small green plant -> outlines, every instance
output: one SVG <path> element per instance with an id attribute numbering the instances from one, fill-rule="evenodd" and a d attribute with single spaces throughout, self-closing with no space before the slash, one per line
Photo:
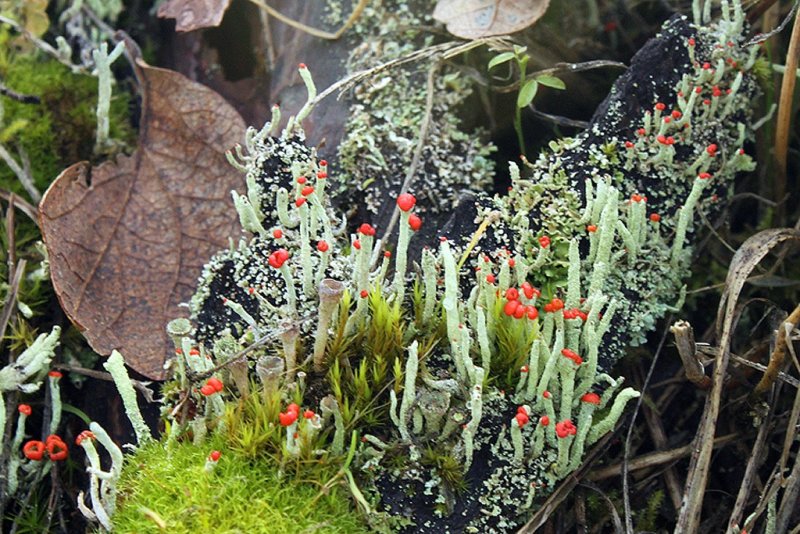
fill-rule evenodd
<path id="1" fill-rule="evenodd" d="M 526 147 L 523 133 L 521 115 L 522 110 L 530 105 L 536 96 L 540 84 L 549 87 L 561 90 L 565 89 L 565 85 L 562 80 L 548 73 L 541 73 L 528 77 L 527 68 L 530 57 L 527 53 L 527 47 L 514 45 L 513 50 L 500 53 L 490 60 L 488 64 L 488 70 L 505 63 L 514 60 L 518 70 L 519 86 L 515 107 L 514 126 L 522 156 L 526 154 Z"/>

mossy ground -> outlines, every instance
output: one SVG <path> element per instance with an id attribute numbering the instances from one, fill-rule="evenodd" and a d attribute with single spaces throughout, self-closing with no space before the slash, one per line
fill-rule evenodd
<path id="1" fill-rule="evenodd" d="M 186 442 L 175 444 L 168 449 L 160 442 L 147 445 L 128 458 L 120 484 L 119 512 L 114 516 L 115 531 L 123 533 L 169 532 L 177 534 L 194 532 L 287 534 L 296 533 L 356 534 L 369 532 L 353 509 L 349 494 L 345 488 L 334 487 L 322 494 L 320 488 L 326 481 L 297 480 L 290 474 L 281 475 L 275 462 L 268 459 L 250 459 L 226 448 L 222 438 L 215 438 L 200 447 Z M 216 468 L 210 474 L 204 471 L 205 459 L 213 448 L 223 452 Z"/>
<path id="2" fill-rule="evenodd" d="M 6 86 L 19 94 L 39 97 L 40 103 L 23 103 L 4 96 L 0 97 L 4 113 L 0 126 L 0 140 L 19 161 L 17 146 L 22 146 L 28 156 L 35 185 L 42 193 L 65 167 L 84 159 L 92 159 L 96 125 L 97 79 L 87 75 L 75 74 L 59 62 L 36 53 L 25 53 L 14 49 L 12 39 L 6 29 L 0 29 L 0 77 Z M 110 113 L 110 138 L 130 146 L 134 146 L 135 132 L 130 121 L 130 95 L 116 86 L 113 91 Z M 0 187 L 28 198 L 16 177 L 7 165 L 0 165 Z"/>

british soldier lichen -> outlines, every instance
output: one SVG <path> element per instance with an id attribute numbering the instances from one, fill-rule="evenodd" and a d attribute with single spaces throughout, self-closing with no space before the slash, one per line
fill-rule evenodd
<path id="1" fill-rule="evenodd" d="M 753 166 L 743 147 L 749 135 L 749 101 L 757 91 L 750 73 L 757 55 L 741 36 L 743 15 L 738 1 L 727 5 L 721 21 L 704 27 L 674 17 L 616 86 L 587 131 L 573 139 L 559 141 L 522 170 L 511 165 L 512 188 L 508 196 L 474 196 L 437 242 L 428 242 L 415 269 L 409 269 L 408 247 L 423 223 L 416 211 L 419 195 L 395 193 L 390 200 L 400 211 L 400 231 L 394 253 L 383 250 L 374 223 L 345 220 L 328 199 L 327 192 L 348 187 L 365 167 L 392 171 L 396 163 L 361 145 L 345 142 L 342 160 L 328 165 L 304 144 L 301 123 L 308 107 L 279 134 L 279 114 L 262 131 L 251 130 L 233 162 L 246 173 L 247 192 L 232 195 L 243 226 L 253 234 L 209 262 L 191 306 L 196 327 L 192 341 L 184 327 L 177 336 L 176 376 L 186 387 L 198 375 L 206 383 L 191 393 L 198 414 L 191 425 L 172 410 L 173 429 L 191 428 L 196 439 L 210 429 L 242 437 L 239 429 L 219 424 L 226 381 L 237 384 L 240 410 L 255 410 L 264 429 L 263 449 L 283 459 L 325 458 L 344 462 L 344 474 L 358 501 L 372 514 L 401 514 L 426 505 L 436 508 L 415 526 L 417 532 L 450 531 L 485 532 L 511 530 L 558 481 L 580 466 L 586 450 L 616 425 L 627 403 L 639 393 L 606 374 L 625 346 L 640 343 L 659 317 L 680 302 L 691 251 L 687 244 L 697 212 L 715 209 L 710 194 L 727 195 L 734 174 Z M 251 395 L 237 351 L 257 341 L 247 357 L 259 378 L 261 395 Z M 674 70 L 654 77 L 653 54 L 671 58 Z M 372 510 L 358 487 L 369 486 L 382 495 L 382 505 Z M 312 97 L 315 89 L 305 66 L 299 69 Z M 373 114 L 369 98 L 360 98 L 360 113 Z M 231 368 L 218 376 L 216 366 L 228 362 Z M 439 188 L 452 195 L 451 182 Z"/>

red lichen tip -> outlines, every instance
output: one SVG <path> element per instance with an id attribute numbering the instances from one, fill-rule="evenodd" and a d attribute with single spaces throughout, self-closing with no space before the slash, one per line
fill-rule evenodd
<path id="1" fill-rule="evenodd" d="M 287 427 L 291 425 L 296 421 L 298 417 L 298 413 L 293 411 L 283 412 L 279 413 L 279 421 L 282 426 Z"/>
<path id="2" fill-rule="evenodd" d="M 416 203 L 416 199 L 413 194 L 406 193 L 402 193 L 397 198 L 397 205 L 401 211 L 406 212 L 410 211 L 414 207 Z"/>
<path id="3" fill-rule="evenodd" d="M 696 42 L 694 38 L 689 38 L 687 42 L 688 44 L 688 46 L 693 47 L 696 45 Z"/>
<path id="4" fill-rule="evenodd" d="M 305 410 L 303 413 L 303 417 L 306 419 L 311 419 L 315 417 L 315 412 L 309 409 L 310 410 Z"/>
<path id="5" fill-rule="evenodd" d="M 511 287 L 506 290 L 505 294 L 505 298 L 510 301 L 515 301 L 519 299 L 519 291 L 515 288 Z"/>
<path id="6" fill-rule="evenodd" d="M 392 254 L 389 250 L 385 250 L 383 254 L 384 258 L 390 258 Z"/>
<path id="7" fill-rule="evenodd" d="M 547 248 L 549 247 L 551 243 L 551 239 L 547 236 L 543 236 L 538 239 L 539 245 L 543 248 Z"/>
<path id="8" fill-rule="evenodd" d="M 323 253 L 328 251 L 329 247 L 328 243 L 324 240 L 319 240 L 317 243 L 316 247 L 318 251 Z"/>
<path id="9" fill-rule="evenodd" d="M 661 218 L 661 216 L 657 213 L 652 213 L 649 217 L 650 221 L 656 223 L 660 222 Z"/>
<path id="10" fill-rule="evenodd" d="M 221 452 L 218 450 L 212 450 L 208 456 L 208 460 L 212 462 L 218 462 L 221 456 Z"/>
<path id="11" fill-rule="evenodd" d="M 224 388 L 224 384 L 222 381 L 215 377 L 210 377 L 207 382 L 206 384 L 211 386 L 214 390 L 216 392 L 221 392 Z"/>
<path id="12" fill-rule="evenodd" d="M 641 128 L 637 129 L 637 134 L 641 136 L 647 135 L 646 134 L 646 129 L 644 128 Z"/>
<path id="13" fill-rule="evenodd" d="M 200 393 L 205 396 L 207 397 L 217 393 L 217 392 L 213 386 L 207 383 L 200 388 Z"/>
<path id="14" fill-rule="evenodd" d="M 310 186 L 306 186 L 301 189 L 301 195 L 305 197 L 306 197 L 310 195 L 315 191 L 314 187 L 309 185 Z"/>
<path id="15" fill-rule="evenodd" d="M 571 350 L 567 348 L 561 350 L 561 352 L 564 357 L 571 360 L 578 365 L 581 365 L 583 362 L 582 358 L 578 354 Z"/>
<path id="16" fill-rule="evenodd" d="M 39 461 L 43 458 L 45 450 L 46 450 L 44 442 L 36 440 L 30 440 L 23 445 L 23 452 L 24 456 L 30 460 L 35 461 Z"/>
<path id="17" fill-rule="evenodd" d="M 301 185 L 305 184 L 307 182 L 307 178 L 305 176 L 301 176 L 296 179 L 297 183 Z"/>
<path id="18" fill-rule="evenodd" d="M 65 442 L 57 435 L 51 435 L 46 438 L 45 445 L 48 455 L 51 461 L 61 461 L 66 459 L 68 455 L 68 448 Z"/>
<path id="19" fill-rule="evenodd" d="M 599 405 L 600 403 L 600 398 L 598 394 L 593 392 L 588 392 L 581 396 L 580 401 L 586 403 L 590 404 Z"/>
<path id="20" fill-rule="evenodd" d="M 521 412 L 516 414 L 515 418 L 517 423 L 520 428 L 524 427 L 529 421 L 529 416 L 525 413 Z"/>
<path id="21" fill-rule="evenodd" d="M 678 110 L 673 110 L 671 114 L 674 119 L 680 119 L 682 116 L 682 112 Z"/>
<path id="22" fill-rule="evenodd" d="M 715 156 L 716 153 L 718 149 L 717 145 L 712 143 L 706 148 L 706 152 L 711 156 Z"/>
<path id="23" fill-rule="evenodd" d="M 329 164 L 328 163 L 325 159 L 319 161 L 319 166 L 324 167 L 325 167 Z"/>
<path id="24" fill-rule="evenodd" d="M 366 298 L 370 295 L 369 294 L 368 290 L 364 289 L 360 291 L 360 297 L 362 298 Z"/>
<path id="25" fill-rule="evenodd" d="M 62 378 L 63 374 L 59 371 L 55 370 L 52 370 L 48 372 L 48 376 L 52 378 L 58 379 Z"/>
<path id="26" fill-rule="evenodd" d="M 637 194 L 633 194 L 631 197 L 631 201 L 636 202 L 640 202 L 644 199 L 643 198 L 641 195 Z"/>
<path id="27" fill-rule="evenodd" d="M 542 395 L 544 399 L 549 399 L 551 398 L 551 394 L 549 391 L 545 390 Z"/>
<path id="28" fill-rule="evenodd" d="M 666 105 L 664 103 L 660 102 L 659 102 L 655 104 L 655 109 L 659 111 L 662 111 L 666 109 Z"/>
<path id="29" fill-rule="evenodd" d="M 320 180 L 326 179 L 328 176 L 327 172 L 321 170 L 316 173 L 317 179 Z"/>
<path id="30" fill-rule="evenodd" d="M 629 141 L 625 141 L 624 145 L 627 149 L 631 149 L 635 146 L 633 142 Z"/>
<path id="31" fill-rule="evenodd" d="M 374 227 L 367 223 L 362 223 L 358 229 L 358 233 L 359 233 L 366 236 L 373 236 L 377 233 Z"/>
<path id="32" fill-rule="evenodd" d="M 290 403 L 287 407 L 287 412 L 292 412 L 296 414 L 299 414 L 300 408 L 298 404 L 294 403 Z"/>
<path id="33" fill-rule="evenodd" d="M 281 248 L 271 254 L 268 258 L 268 264 L 272 267 L 277 269 L 281 268 L 284 264 L 290 257 L 290 253 L 285 249 Z"/>
<path id="34" fill-rule="evenodd" d="M 299 69 L 306 69 L 307 67 L 305 63 L 299 63 L 298 66 Z"/>
<path id="35" fill-rule="evenodd" d="M 357 239 L 353 241 L 352 246 L 357 250 L 361 250 L 361 244 L 360 240 Z"/>
<path id="36" fill-rule="evenodd" d="M 496 279 L 494 275 L 492 274 L 488 274 L 485 279 L 487 283 L 492 284 L 494 284 Z"/>
<path id="37" fill-rule="evenodd" d="M 76 445 L 80 446 L 83 441 L 87 439 L 91 440 L 95 439 L 95 435 L 89 430 L 84 430 L 76 437 L 75 442 Z"/>
<path id="38" fill-rule="evenodd" d="M 273 230 L 272 234 L 274 239 L 281 239 L 283 238 L 283 234 L 282 230 L 278 228 L 278 229 Z"/>
<path id="39" fill-rule="evenodd" d="M 517 313 L 517 309 L 519 308 L 523 309 L 523 315 L 524 313 L 524 306 L 519 301 L 515 300 L 509 300 L 504 306 L 503 311 L 506 316 L 513 316 Z"/>
<path id="40" fill-rule="evenodd" d="M 703 172 L 698 174 L 698 178 L 704 180 L 710 179 L 712 177 L 710 173 L 706 172 Z"/>
<path id="41" fill-rule="evenodd" d="M 587 227 L 586 228 L 589 233 L 595 233 L 597 230 L 597 226 L 592 224 L 593 225 L 587 225 Z"/>
<path id="42" fill-rule="evenodd" d="M 521 373 L 528 373 L 529 371 L 529 367 L 526 365 L 525 365 L 521 367 L 520 370 Z"/>
<path id="43" fill-rule="evenodd" d="M 577 429 L 570 419 L 568 419 L 561 422 L 556 423 L 555 427 L 557 438 L 565 438 L 571 435 L 576 435 Z"/>
<path id="44" fill-rule="evenodd" d="M 26 416 L 30 416 L 32 412 L 32 409 L 30 405 L 26 404 L 19 404 L 18 407 L 18 412 L 23 415 Z"/>
<path id="45" fill-rule="evenodd" d="M 411 229 L 416 232 L 421 228 L 422 224 L 422 219 L 416 214 L 413 213 L 409 216 L 408 223 Z"/>
<path id="46" fill-rule="evenodd" d="M 540 424 L 543 426 L 549 426 L 550 422 L 549 416 L 545 415 L 540 418 Z"/>
<path id="47" fill-rule="evenodd" d="M 299 208 L 304 205 L 307 201 L 307 199 L 303 197 L 298 197 L 295 201 L 295 205 L 298 209 Z"/>

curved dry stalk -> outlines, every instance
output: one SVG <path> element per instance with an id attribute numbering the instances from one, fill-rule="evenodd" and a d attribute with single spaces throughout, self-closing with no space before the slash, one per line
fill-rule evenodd
<path id="1" fill-rule="evenodd" d="M 775 177 L 775 199 L 778 204 L 776 210 L 777 220 L 782 222 L 785 215 L 785 207 L 784 198 L 786 194 L 787 166 L 788 147 L 792 113 L 792 103 L 797 77 L 792 75 L 797 69 L 800 56 L 800 11 L 796 11 L 795 18 L 785 63 L 786 70 L 782 80 L 776 127 L 774 153 L 778 171 Z"/>
<path id="2" fill-rule="evenodd" d="M 359 0 L 357 4 L 348 18 L 343 25 L 334 32 L 330 32 L 312 27 L 295 20 L 281 13 L 262 0 L 249 0 L 255 5 L 271 16 L 290 26 L 315 37 L 330 40 L 337 40 L 349 29 L 350 29 L 359 17 L 367 5 L 369 0 Z"/>
<path id="3" fill-rule="evenodd" d="M 778 245 L 788 240 L 800 240 L 800 231 L 786 228 L 780 228 L 763 231 L 747 239 L 738 250 L 731 261 L 726 281 L 726 288 L 720 300 L 716 323 L 719 346 L 713 374 L 711 390 L 707 398 L 702 417 L 694 442 L 695 449 L 692 456 L 686 480 L 683 505 L 680 510 L 675 530 L 678 533 L 699 531 L 700 518 L 710 466 L 717 421 L 721 407 L 723 390 L 730 358 L 730 343 L 735 325 L 736 305 L 747 277 L 769 251 Z"/>

